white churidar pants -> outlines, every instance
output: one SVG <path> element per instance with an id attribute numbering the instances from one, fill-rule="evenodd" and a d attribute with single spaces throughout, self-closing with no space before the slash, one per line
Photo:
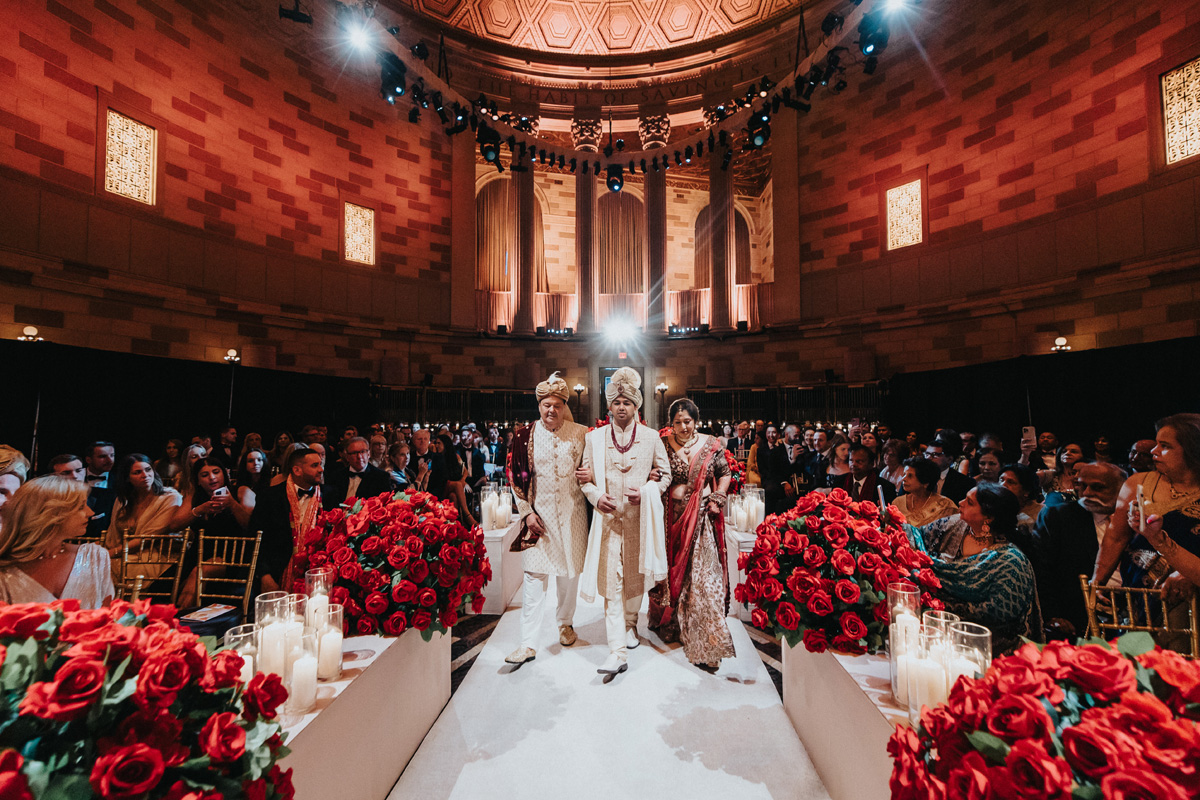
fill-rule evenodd
<path id="1" fill-rule="evenodd" d="M 632 629 L 636 631 L 642 596 L 624 597 L 623 570 L 618 560 L 615 594 L 624 600 L 604 598 L 606 633 L 610 651 L 624 663 L 627 659 L 626 629 Z"/>
<path id="2" fill-rule="evenodd" d="M 521 624 L 521 646 L 537 650 L 537 640 L 542 618 L 544 602 L 548 589 L 548 581 L 552 576 L 542 573 L 523 572 Z M 557 623 L 560 628 L 565 625 L 572 625 L 577 602 L 579 577 L 568 578 L 566 575 L 553 576 L 556 584 L 557 602 Z"/>

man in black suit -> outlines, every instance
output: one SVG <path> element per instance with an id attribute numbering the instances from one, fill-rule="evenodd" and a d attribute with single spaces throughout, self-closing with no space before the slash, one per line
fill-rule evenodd
<path id="1" fill-rule="evenodd" d="M 260 591 L 292 590 L 282 585 L 285 571 L 292 557 L 297 538 L 304 539 L 308 534 L 304 527 L 313 523 L 320 514 L 322 498 L 320 486 L 324 476 L 323 459 L 319 453 L 306 447 L 297 447 L 283 468 L 288 477 L 284 482 L 267 488 L 258 494 L 255 507 L 250 520 L 250 532 L 262 532 L 258 563 L 257 576 L 261 581 Z M 292 518 L 292 494 L 295 496 L 298 519 L 294 530 Z"/>
<path id="2" fill-rule="evenodd" d="M 222 462 L 227 471 L 236 473 L 238 466 L 238 459 L 240 452 L 237 446 L 237 429 L 232 425 L 224 425 L 218 432 L 218 439 L 210 454 Z"/>
<path id="3" fill-rule="evenodd" d="M 736 429 L 735 436 L 728 441 L 726 449 L 730 451 L 739 462 L 745 464 L 748 457 L 749 450 L 754 442 L 749 421 L 745 420 L 739 422 Z"/>
<path id="4" fill-rule="evenodd" d="M 329 475 L 322 491 L 323 506 L 327 509 L 332 509 L 355 498 L 369 498 L 391 490 L 391 480 L 387 473 L 369 463 L 370 451 L 370 444 L 365 438 L 356 436 L 349 439 L 345 444 L 342 461 L 329 470 Z"/>
<path id="5" fill-rule="evenodd" d="M 874 468 L 874 455 L 870 449 L 860 444 L 852 446 L 849 459 L 850 473 L 840 476 L 836 479 L 835 486 L 847 492 L 855 502 L 867 500 L 878 504 L 878 490 L 882 487 L 886 504 L 895 500 L 895 489 L 891 482 L 879 480 L 878 475 Z"/>
<path id="6" fill-rule="evenodd" d="M 938 493 L 957 503 L 965 499 L 969 491 L 975 487 L 975 481 L 954 469 L 953 465 L 962 451 L 962 443 L 958 433 L 950 429 L 942 429 L 931 442 L 925 446 L 925 457 L 935 463 L 941 473 L 937 489 Z"/>
<path id="7" fill-rule="evenodd" d="M 1113 464 L 1079 464 L 1076 469 L 1076 487 L 1079 497 L 1077 502 L 1046 507 L 1039 517 L 1034 533 L 1033 562 L 1043 619 L 1048 623 L 1055 618 L 1067 620 L 1075 627 L 1074 636 L 1084 637 L 1087 627 L 1087 615 L 1084 597 L 1079 581 L 1079 575 L 1091 576 L 1095 568 L 1101 540 L 1106 535 L 1120 489 L 1125 479 L 1124 472 Z"/>
<path id="8" fill-rule="evenodd" d="M 770 468 L 763 476 L 764 495 L 768 513 L 781 513 L 794 506 L 799 496 L 811 491 L 812 485 L 811 477 L 807 469 L 807 456 L 798 426 L 789 424 L 784 430 L 784 441 L 769 453 Z"/>

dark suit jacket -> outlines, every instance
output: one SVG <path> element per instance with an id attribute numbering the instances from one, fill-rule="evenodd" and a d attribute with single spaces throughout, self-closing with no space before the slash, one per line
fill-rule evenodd
<path id="1" fill-rule="evenodd" d="M 787 495 L 782 486 L 784 482 L 791 484 L 794 478 L 799 485 L 801 496 L 811 490 L 814 486 L 811 475 L 808 470 L 808 454 L 803 454 L 790 464 L 788 458 L 789 445 L 784 442 L 769 452 L 771 484 L 768 484 L 764 474 L 764 490 L 769 513 L 781 513 L 793 506 L 798 498 L 795 494 Z"/>
<path id="2" fill-rule="evenodd" d="M 964 475 L 951 467 L 942 486 L 940 494 L 957 503 L 965 499 L 968 492 L 976 486 L 976 482 L 971 478 Z"/>
<path id="3" fill-rule="evenodd" d="M 116 494 L 112 488 L 103 488 L 94 485 L 90 487 L 87 499 L 87 504 L 94 514 L 87 522 L 87 535 L 92 536 L 99 536 L 102 543 L 104 535 L 111 523 L 111 515 L 115 504 Z"/>
<path id="4" fill-rule="evenodd" d="M 282 579 L 283 573 L 292 554 L 293 546 L 289 501 L 287 495 L 287 481 L 274 486 L 270 486 L 257 495 L 255 508 L 251 516 L 249 529 L 251 533 L 262 532 L 256 579 L 264 574 L 271 575 L 278 584 Z M 290 587 L 281 587 L 286 591 L 290 591 Z"/>
<path id="5" fill-rule="evenodd" d="M 853 473 L 848 473 L 835 479 L 834 487 L 842 489 L 851 495 L 854 501 L 869 500 L 878 504 L 878 487 L 882 486 L 886 503 L 890 503 L 895 500 L 896 492 L 890 481 L 881 481 L 873 469 L 865 479 L 861 496 L 855 496 Z"/>
<path id="6" fill-rule="evenodd" d="M 343 465 L 339 465 L 330 471 L 321 490 L 323 507 L 327 510 L 336 508 L 345 501 L 350 478 L 349 469 Z M 356 492 L 355 496 L 364 499 L 376 496 L 382 493 L 391 491 L 392 487 L 390 476 L 384 471 L 372 465 L 368 464 L 362 473 L 362 477 Z"/>
<path id="7" fill-rule="evenodd" d="M 1091 513 L 1076 503 L 1047 506 L 1040 515 L 1034 532 L 1033 561 L 1043 618 L 1047 621 L 1054 617 L 1066 619 L 1074 625 L 1078 636 L 1084 636 L 1087 626 L 1087 614 L 1083 593 L 1079 583 L 1079 575 L 1092 576 L 1099 548 L 1094 519 Z"/>

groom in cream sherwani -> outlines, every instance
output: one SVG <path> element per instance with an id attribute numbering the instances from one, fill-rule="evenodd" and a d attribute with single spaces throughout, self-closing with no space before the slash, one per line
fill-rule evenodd
<path id="1" fill-rule="evenodd" d="M 665 522 L 660 496 L 670 485 L 671 473 L 667 452 L 656 430 L 638 423 L 638 412 L 642 405 L 641 378 L 635 370 L 623 367 L 614 374 L 605 391 L 611 423 L 588 433 L 579 472 L 583 493 L 595 508 L 580 586 L 580 595 L 589 602 L 598 594 L 605 598 L 605 622 L 610 654 L 598 673 L 614 675 L 627 670 L 627 649 L 638 647 L 637 622 L 646 576 L 653 583 L 666 577 Z M 651 484 L 649 477 L 652 470 L 657 470 L 658 480 Z"/>

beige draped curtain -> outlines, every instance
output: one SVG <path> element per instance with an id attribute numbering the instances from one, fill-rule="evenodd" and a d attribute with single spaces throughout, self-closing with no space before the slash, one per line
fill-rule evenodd
<path id="1" fill-rule="evenodd" d="M 711 230 L 710 207 L 706 205 L 697 217 L 694 234 L 695 238 L 694 280 L 693 289 L 711 289 L 712 260 L 711 253 Z M 740 210 L 735 209 L 734 215 L 735 231 L 735 284 L 748 284 L 752 282 L 751 248 L 748 223 Z"/>
<path id="2" fill-rule="evenodd" d="M 597 201 L 597 222 L 599 294 L 639 294 L 645 291 L 646 245 L 645 216 L 642 202 L 626 191 L 604 193 Z"/>
<path id="3" fill-rule="evenodd" d="M 516 184 L 505 177 L 488 182 L 479 193 L 476 200 L 477 254 L 477 289 L 490 292 L 509 292 L 515 289 L 512 278 L 518 265 L 518 246 Z M 549 292 L 545 255 L 542 205 L 535 200 L 534 215 L 534 243 L 536 286 L 536 292 Z"/>

